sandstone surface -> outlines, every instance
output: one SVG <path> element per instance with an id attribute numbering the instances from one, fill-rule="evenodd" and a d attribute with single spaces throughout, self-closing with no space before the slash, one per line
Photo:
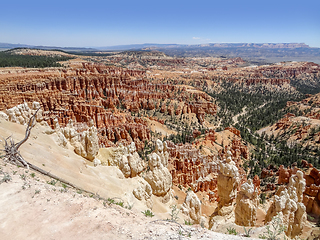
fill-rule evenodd
<path id="1" fill-rule="evenodd" d="M 266 223 L 270 222 L 274 216 L 280 213 L 280 217 L 283 223 L 286 227 L 286 235 L 290 237 L 295 237 L 301 234 L 304 225 L 306 221 L 306 208 L 303 203 L 302 194 L 304 192 L 306 184 L 301 171 L 297 171 L 296 175 L 291 176 L 289 182 L 288 188 L 283 190 L 277 195 L 274 196 L 274 199 L 269 208 L 265 219 Z"/>
<path id="2" fill-rule="evenodd" d="M 163 152 L 162 144 L 164 144 L 159 140 L 157 140 L 157 144 L 158 146 L 155 151 L 148 156 L 149 159 L 148 164 L 150 170 L 146 172 L 145 176 L 145 180 L 149 183 L 152 189 L 153 194 L 157 196 L 163 197 L 169 194 L 172 186 L 172 178 L 170 173 L 168 169 L 163 163 L 166 163 L 165 156 L 167 156 L 167 154 Z"/>
<path id="3" fill-rule="evenodd" d="M 258 191 L 253 183 L 251 179 L 249 179 L 247 183 L 242 184 L 236 198 L 235 217 L 235 223 L 242 226 L 255 226 L 256 221 L 257 217 L 257 209 L 259 204 Z"/>
<path id="4" fill-rule="evenodd" d="M 201 203 L 199 199 L 196 194 L 192 191 L 188 191 L 187 195 L 182 206 L 181 207 L 181 211 L 191 219 L 195 224 L 199 224 L 201 219 Z"/>

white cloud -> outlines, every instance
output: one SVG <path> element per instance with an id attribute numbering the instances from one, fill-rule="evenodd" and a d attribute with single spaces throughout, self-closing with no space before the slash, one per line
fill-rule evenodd
<path id="1" fill-rule="evenodd" d="M 198 40 L 202 38 L 199 37 L 193 37 L 193 39 Z"/>

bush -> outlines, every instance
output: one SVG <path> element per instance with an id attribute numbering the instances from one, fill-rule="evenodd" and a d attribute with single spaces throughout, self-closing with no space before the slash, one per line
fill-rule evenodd
<path id="1" fill-rule="evenodd" d="M 153 212 L 148 209 L 148 210 L 143 211 L 142 213 L 147 217 L 153 217 L 154 216 Z"/>
<path id="2" fill-rule="evenodd" d="M 227 229 L 227 233 L 225 234 L 235 235 L 239 234 L 238 233 L 235 228 L 230 228 L 232 227 L 228 228 Z"/>
<path id="3" fill-rule="evenodd" d="M 279 212 L 278 215 L 273 217 L 273 218 L 270 224 L 272 224 L 265 227 L 267 231 L 263 235 L 259 235 L 259 238 L 271 240 L 277 240 L 280 235 L 286 231 L 286 227 L 282 224 L 282 221 L 280 217 Z"/>

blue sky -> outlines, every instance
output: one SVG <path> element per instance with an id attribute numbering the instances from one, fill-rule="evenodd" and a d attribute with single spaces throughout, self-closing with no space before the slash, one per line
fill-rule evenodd
<path id="1" fill-rule="evenodd" d="M 156 0 L 152 1 L 136 0 L 126 1 L 122 0 L 104 1 L 95 0 L 87 1 L 80 1 L 56 0 L 52 1 L 20 0 L 9 0 L 0 2 L 0 42 L 67 47 L 88 47 L 146 43 L 178 43 L 182 44 L 219 43 L 225 42 L 229 43 L 244 42 L 252 43 L 277 42 L 303 42 L 313 47 L 320 47 L 320 0 L 306 0 L 302 1 L 274 0 L 265 1 L 261 0 L 242 0 L 206 1 L 202 0 L 192 1 Z"/>

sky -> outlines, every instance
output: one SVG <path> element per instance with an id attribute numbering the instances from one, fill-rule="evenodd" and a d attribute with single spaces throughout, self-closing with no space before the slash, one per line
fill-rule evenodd
<path id="1" fill-rule="evenodd" d="M 305 43 L 313 47 L 320 47 L 320 0 L 289 1 L 285 0 L 223 0 L 219 1 L 213 0 L 182 1 L 178 0 L 133 0 L 127 1 L 123 0 L 101 1 L 97 0 L 81 1 L 55 0 L 51 1 L 25 0 L 5 0 L 0 2 L 0 42 L 7 43 L 67 47 L 99 47 L 120 45 L 150 43 L 179 44 L 230 43 Z"/>

